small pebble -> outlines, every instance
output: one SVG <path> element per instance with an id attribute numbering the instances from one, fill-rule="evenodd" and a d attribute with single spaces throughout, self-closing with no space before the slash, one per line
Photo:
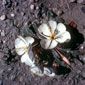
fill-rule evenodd
<path id="1" fill-rule="evenodd" d="M 63 11 L 62 10 L 58 10 L 57 13 L 58 17 L 59 16 L 63 14 Z"/>
<path id="2" fill-rule="evenodd" d="M 26 14 L 23 12 L 21 12 L 21 15 L 24 16 Z"/>
<path id="3" fill-rule="evenodd" d="M 20 77 L 19 81 L 23 81 L 23 77 Z"/>
<path id="4" fill-rule="evenodd" d="M 14 13 L 9 14 L 12 16 L 10 17 L 14 17 L 15 16 Z"/>
<path id="5" fill-rule="evenodd" d="M 82 51 L 84 48 L 84 46 L 82 44 L 80 48 Z"/>
<path id="6" fill-rule="evenodd" d="M 11 71 L 12 69 L 13 68 L 8 68 L 8 71 Z"/>
<path id="7" fill-rule="evenodd" d="M 0 70 L 0 74 L 2 74 L 4 70 L 2 70 L 4 69 Z"/>
<path id="8" fill-rule="evenodd" d="M 32 10 L 34 9 L 34 5 L 32 3 L 30 6 L 31 11 Z"/>
<path id="9" fill-rule="evenodd" d="M 40 7 L 36 6 L 36 10 L 40 9 L 38 8 Z"/>
<path id="10" fill-rule="evenodd" d="M 0 16 L 0 20 L 2 20 L 2 21 L 6 19 L 6 17 L 7 16 L 4 15 Z"/>
<path id="11" fill-rule="evenodd" d="M 84 2 L 84 0 L 77 0 L 77 3 L 81 3 L 80 4 Z"/>
<path id="12" fill-rule="evenodd" d="M 83 57 L 83 61 L 85 62 L 85 57 Z"/>
<path id="13" fill-rule="evenodd" d="M 15 75 L 11 75 L 10 79 L 13 80 L 14 80 L 16 76 Z"/>
<path id="14" fill-rule="evenodd" d="M 3 29 L 1 32 L 1 36 L 5 36 L 5 33 Z"/>
<path id="15" fill-rule="evenodd" d="M 69 2 L 75 2 L 77 0 L 69 0 Z"/>
<path id="16" fill-rule="evenodd" d="M 6 4 L 6 0 L 3 0 L 2 4 L 5 5 Z"/>
<path id="17" fill-rule="evenodd" d="M 28 24 L 28 22 L 26 22 L 25 21 L 24 26 L 27 26 Z"/>
<path id="18" fill-rule="evenodd" d="M 4 41 L 3 39 L 3 43 L 6 43 L 5 39 Z"/>

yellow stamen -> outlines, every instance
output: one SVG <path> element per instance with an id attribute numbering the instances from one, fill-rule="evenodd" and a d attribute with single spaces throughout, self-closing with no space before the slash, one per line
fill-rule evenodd
<path id="1" fill-rule="evenodd" d="M 51 40 L 55 40 L 56 38 L 56 33 L 53 33 L 50 37 Z"/>

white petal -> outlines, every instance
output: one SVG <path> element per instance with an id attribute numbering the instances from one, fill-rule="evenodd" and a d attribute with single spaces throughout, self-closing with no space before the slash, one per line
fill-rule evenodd
<path id="1" fill-rule="evenodd" d="M 66 42 L 66 41 L 71 39 L 71 37 L 70 33 L 66 31 L 67 32 L 62 33 L 59 37 L 59 38 L 55 40 L 59 42 L 59 43 L 63 43 Z"/>
<path id="2" fill-rule="evenodd" d="M 63 23 L 59 23 L 57 26 L 57 29 L 59 33 L 62 33 L 66 31 L 66 27 Z"/>
<path id="3" fill-rule="evenodd" d="M 51 20 L 48 22 L 52 33 L 54 33 L 55 29 L 57 28 L 57 24 L 56 21 Z"/>
<path id="4" fill-rule="evenodd" d="M 18 37 L 15 41 L 15 48 L 18 55 L 22 55 L 26 50 L 27 46 L 25 42 L 19 38 Z"/>
<path id="5" fill-rule="evenodd" d="M 45 67 L 44 68 L 44 74 L 51 77 L 55 76 L 55 73 L 49 69 Z"/>
<path id="6" fill-rule="evenodd" d="M 28 44 L 30 43 L 31 44 L 34 42 L 34 38 L 30 37 L 26 37 L 25 39 Z"/>
<path id="7" fill-rule="evenodd" d="M 56 47 L 58 43 L 59 42 L 57 42 L 54 40 L 53 40 L 49 48 L 50 49 L 52 49 Z"/>
<path id="8" fill-rule="evenodd" d="M 29 57 L 28 53 L 25 53 L 21 58 L 21 62 L 26 64 L 27 65 L 31 66 L 29 67 L 34 67 L 35 65 L 33 61 L 32 63 L 32 61 Z"/>
<path id="9" fill-rule="evenodd" d="M 32 68 L 30 68 L 31 72 L 39 76 L 43 76 L 44 75 L 41 70 L 41 69 L 36 66 Z"/>
<path id="10" fill-rule="evenodd" d="M 45 39 L 43 39 L 43 41 L 42 39 L 40 43 L 42 48 L 47 49 L 52 49 L 56 47 L 58 43 L 54 40 L 53 39 L 51 43 L 51 40 Z"/>
<path id="11" fill-rule="evenodd" d="M 24 42 L 27 46 L 29 46 L 29 42 L 28 44 L 27 42 L 22 36 L 18 36 L 18 38 Z"/>
<path id="12" fill-rule="evenodd" d="M 51 34 L 50 30 L 47 24 L 41 24 L 39 28 L 38 29 L 39 34 L 42 35 L 42 33 L 47 36 L 50 36 Z"/>
<path id="13" fill-rule="evenodd" d="M 18 55 L 21 55 L 28 51 L 28 49 L 26 48 L 19 48 L 21 49 L 17 48 L 16 47 L 16 51 Z"/>

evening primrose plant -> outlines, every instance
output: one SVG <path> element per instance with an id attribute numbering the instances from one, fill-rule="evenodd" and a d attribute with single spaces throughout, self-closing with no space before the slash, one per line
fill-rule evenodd
<path id="1" fill-rule="evenodd" d="M 30 67 L 31 72 L 39 76 L 41 76 L 45 75 L 50 76 L 50 77 L 55 75 L 55 73 L 50 70 L 49 69 L 49 68 L 44 67 L 44 71 L 42 72 L 40 68 L 37 66 L 36 67 L 34 55 L 32 51 L 31 46 L 34 41 L 34 38 L 30 37 L 27 37 L 23 38 L 22 36 L 18 36 L 18 37 L 15 41 L 15 49 L 18 55 L 21 55 L 21 62 L 24 63 Z"/>
<path id="2" fill-rule="evenodd" d="M 38 36 L 38 45 L 40 45 L 42 49 L 47 50 L 53 50 L 57 52 L 57 54 L 59 54 L 62 60 L 69 65 L 70 65 L 70 63 L 68 59 L 60 52 L 58 48 L 58 44 L 59 44 L 69 41 L 71 38 L 71 36 L 69 32 L 67 31 L 66 30 L 66 26 L 62 23 L 57 23 L 56 21 L 52 20 L 51 20 L 46 23 L 42 23 L 38 28 L 36 32 L 38 33 L 36 33 L 37 35 L 35 36 Z M 33 47 L 34 42 L 35 44 L 36 39 L 35 37 L 31 37 L 31 36 L 26 37 L 18 36 L 18 37 L 15 41 L 15 49 L 17 53 L 17 54 L 21 56 L 21 62 L 24 63 L 30 67 L 30 71 L 35 74 L 39 76 L 43 76 L 45 75 L 51 77 L 55 76 L 56 75 L 53 69 L 49 67 L 45 66 L 44 65 L 42 71 L 40 67 L 39 69 L 39 67 L 36 63 L 36 58 L 35 56 L 37 55 L 39 58 L 39 54 L 38 56 L 37 53 L 35 54 L 33 50 L 32 51 Z M 37 49 L 37 46 L 36 47 Z"/>

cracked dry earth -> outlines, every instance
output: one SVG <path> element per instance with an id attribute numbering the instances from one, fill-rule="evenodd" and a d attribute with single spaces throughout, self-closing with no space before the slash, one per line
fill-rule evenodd
<path id="1" fill-rule="evenodd" d="M 85 35 L 85 0 L 0 0 L 0 85 L 85 85 L 85 39 L 84 41 Z M 34 75 L 29 71 L 29 67 L 24 64 L 23 65 L 20 61 L 20 56 L 17 55 L 15 51 L 14 44 L 14 42 L 18 35 L 23 35 L 23 29 L 28 28 L 31 22 L 32 24 L 35 20 L 37 24 L 40 24 L 43 20 L 47 20 L 49 18 L 49 14 L 52 15 L 51 18 L 55 18 L 59 20 L 59 22 L 64 22 L 72 28 L 69 28 L 75 31 L 70 31 L 75 35 L 72 37 L 73 41 L 69 45 L 74 53 L 74 55 L 70 61 L 71 62 L 72 70 L 68 70 L 64 67 L 62 65 L 59 71 L 59 75 L 58 73 L 55 77 L 51 78 L 45 76 L 43 77 L 39 77 Z M 78 49 L 77 50 L 77 51 L 74 50 Z M 77 44 L 74 44 L 75 43 Z"/>

